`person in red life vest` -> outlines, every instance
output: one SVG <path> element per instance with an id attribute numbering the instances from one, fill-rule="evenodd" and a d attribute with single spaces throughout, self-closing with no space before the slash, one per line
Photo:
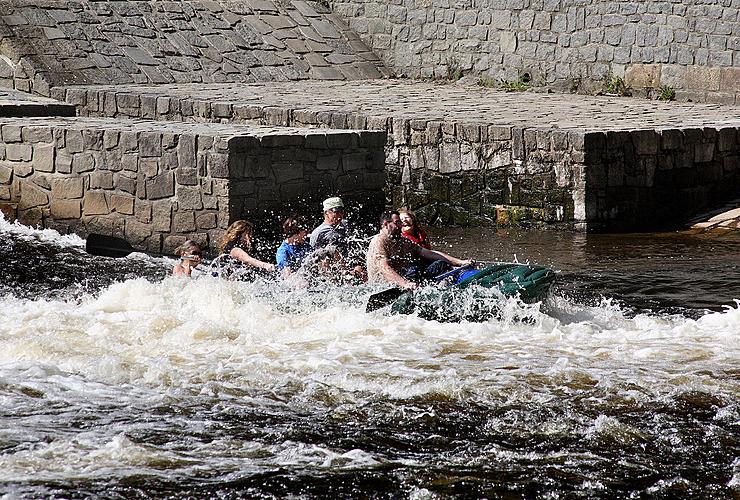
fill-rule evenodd
<path id="1" fill-rule="evenodd" d="M 412 212 L 404 209 L 400 209 L 399 212 L 402 225 L 402 237 L 408 239 L 426 249 L 431 249 L 431 247 L 427 234 L 420 226 L 417 221 L 415 214 Z"/>

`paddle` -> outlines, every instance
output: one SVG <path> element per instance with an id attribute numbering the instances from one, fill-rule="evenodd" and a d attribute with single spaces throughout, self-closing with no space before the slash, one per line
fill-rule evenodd
<path id="1" fill-rule="evenodd" d="M 410 290 L 393 287 L 372 295 L 368 299 L 366 311 L 368 313 L 384 307 L 388 305 Z M 472 267 L 473 263 L 467 265 L 458 267 L 435 277 L 435 281 L 439 282 L 445 278 L 467 268 Z"/>
<path id="2" fill-rule="evenodd" d="M 114 258 L 125 257 L 136 250 L 125 240 L 121 238 L 94 233 L 88 235 L 86 242 L 86 252 L 92 255 L 112 257 Z"/>

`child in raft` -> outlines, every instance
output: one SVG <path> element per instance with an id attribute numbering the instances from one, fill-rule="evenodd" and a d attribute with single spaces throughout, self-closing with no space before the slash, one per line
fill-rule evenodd
<path id="1" fill-rule="evenodd" d="M 430 250 L 431 246 L 427 234 L 421 227 L 418 222 L 414 213 L 405 209 L 399 209 L 399 213 L 402 224 L 402 229 L 401 236 L 417 244 L 426 249 Z"/>
<path id="2" fill-rule="evenodd" d="M 184 276 L 191 277 L 197 266 L 201 263 L 202 257 L 202 250 L 200 245 L 196 242 L 192 240 L 187 240 L 176 249 L 176 254 L 180 256 L 178 263 L 173 267 L 172 274 L 176 276 Z"/>

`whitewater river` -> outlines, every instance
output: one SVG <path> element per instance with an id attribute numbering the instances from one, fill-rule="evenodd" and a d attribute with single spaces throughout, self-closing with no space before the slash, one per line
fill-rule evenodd
<path id="1" fill-rule="evenodd" d="M 740 239 L 732 235 L 693 236 L 680 234 L 597 236 L 556 233 L 432 230 L 434 244 L 456 255 L 492 260 L 535 262 L 558 270 L 558 281 L 546 303 L 528 305 L 501 299 L 499 316 L 482 323 L 438 323 L 415 317 L 363 312 L 369 289 L 295 290 L 263 282 L 237 282 L 208 277 L 195 280 L 167 277 L 173 261 L 136 254 L 120 260 L 86 256 L 82 239 L 10 224 L 0 219 L 0 498 L 243 498 L 247 497 L 514 498 L 740 498 L 740 308 Z"/>

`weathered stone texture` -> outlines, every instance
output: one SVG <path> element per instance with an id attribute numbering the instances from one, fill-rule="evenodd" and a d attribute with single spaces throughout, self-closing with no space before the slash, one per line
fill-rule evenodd
<path id="1" fill-rule="evenodd" d="M 634 92 L 653 96 L 660 86 L 667 85 L 677 89 L 679 99 L 739 103 L 740 29 L 740 5 L 726 0 L 706 0 L 629 2 L 622 0 L 483 1 L 455 3 L 420 0 L 402 0 L 369 4 L 364 0 L 331 0 L 331 7 L 343 16 L 360 37 L 400 77 L 447 78 L 473 73 L 491 82 L 512 81 L 525 76 L 536 86 L 549 86 L 568 91 L 575 89 L 590 92 L 602 89 L 609 76 L 622 77 Z"/>
<path id="2" fill-rule="evenodd" d="M 231 221 L 251 215 L 262 216 L 296 208 L 307 200 L 318 200 L 330 193 L 340 194 L 349 200 L 382 199 L 384 132 L 307 130 L 211 124 L 147 122 L 91 118 L 46 118 L 42 119 L 0 119 L 0 136 L 29 141 L 2 143 L 4 153 L 0 158 L 0 198 L 17 206 L 17 216 L 24 223 L 52 225 L 82 232 L 100 231 L 121 233 L 139 248 L 157 252 L 173 251 L 168 243 L 194 237 L 206 244 L 219 238 Z M 161 169 L 162 159 L 152 155 L 163 150 L 170 155 L 171 168 Z M 334 158 L 334 168 L 328 171 L 319 168 L 319 157 Z M 208 159 L 203 168 L 194 167 L 194 156 Z M 69 158 L 70 169 L 59 168 L 59 158 Z M 104 153 L 91 148 L 105 145 L 105 161 L 98 160 Z M 334 137 L 331 147 L 326 140 L 327 133 Z M 117 141 L 105 141 L 105 137 L 118 137 Z M 353 175 L 359 169 L 368 176 Z M 319 135 L 323 141 L 310 140 Z"/>
<path id="3" fill-rule="evenodd" d="M 380 61 L 342 20 L 317 4 L 266 0 L 258 5 L 248 0 L 220 0 L 209 2 L 182 0 L 167 2 L 156 0 L 105 3 L 92 0 L 41 2 L 33 0 L 3 1 L 0 25 L 3 31 L 0 64 L 0 85 L 49 97 L 53 87 L 64 85 L 118 83 L 152 84 L 281 81 L 321 78 L 342 80 L 376 78 L 389 74 Z M 122 111 L 139 105 L 135 96 L 122 96 L 117 100 L 103 100 L 94 104 L 106 109 L 117 108 Z M 140 104 L 150 114 L 161 108 L 162 102 L 146 101 Z M 49 19 L 48 12 L 54 14 L 51 27 L 38 23 L 41 18 Z"/>
<path id="4" fill-rule="evenodd" d="M 169 104 L 155 116 L 156 120 L 251 123 L 317 127 L 316 133 L 303 136 L 274 135 L 262 141 L 274 148 L 267 154 L 247 153 L 261 144 L 254 138 L 233 138 L 228 150 L 245 150 L 245 157 L 225 164 L 221 152 L 205 156 L 199 147 L 207 142 L 181 134 L 175 150 L 181 166 L 175 173 L 176 188 L 198 185 L 198 173 L 210 172 L 212 182 L 229 173 L 231 197 L 241 197 L 234 210 L 255 212 L 257 198 L 285 198 L 302 191 L 298 181 L 311 178 L 306 196 L 321 196 L 309 186 L 326 185 L 325 175 L 337 172 L 336 183 L 344 187 L 385 182 L 385 202 L 394 207 L 407 206 L 415 210 L 425 222 L 451 224 L 538 224 L 579 229 L 629 227 L 644 227 L 647 223 L 661 224 L 710 202 L 711 196 L 724 197 L 730 189 L 740 189 L 735 169 L 738 143 L 734 128 L 740 125 L 722 106 L 711 104 L 664 103 L 635 99 L 498 92 L 474 86 L 454 86 L 396 80 L 365 82 L 313 82 L 242 86 L 224 85 L 203 89 L 190 85 L 162 86 L 144 91 L 148 96 Z M 676 200 L 686 201 L 682 194 L 690 170 L 696 178 L 696 194 L 680 210 L 672 203 L 668 212 L 652 204 L 650 190 L 674 191 Z M 327 128 L 353 126 L 382 130 L 387 134 L 354 135 L 329 132 Z M 211 103 L 198 118 L 182 115 L 181 110 L 198 101 Z M 130 92 L 129 88 L 95 87 L 88 92 L 104 96 Z M 358 147 L 374 151 L 370 157 L 359 151 L 346 151 L 337 156 L 325 149 Z M 672 185 L 661 171 L 675 168 L 684 172 L 670 178 L 684 183 Z M 636 216 L 642 205 L 657 215 L 647 219 Z M 132 116 L 141 117 L 142 108 L 131 108 Z M 385 171 L 373 170 L 370 166 L 385 163 Z M 101 113 L 83 106 L 84 114 Z"/>

